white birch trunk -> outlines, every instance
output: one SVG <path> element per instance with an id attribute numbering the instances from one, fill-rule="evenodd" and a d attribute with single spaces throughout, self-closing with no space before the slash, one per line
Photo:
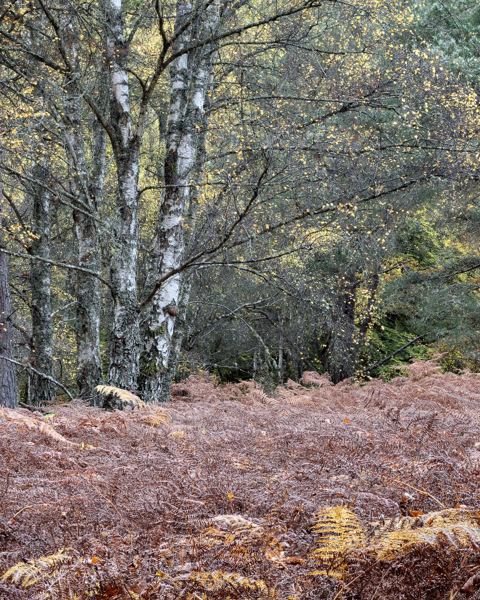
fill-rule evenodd
<path id="1" fill-rule="evenodd" d="M 147 292 L 154 288 L 156 282 L 181 265 L 185 250 L 184 227 L 184 218 L 189 206 L 196 176 L 203 166 L 198 164 L 199 129 L 204 125 L 205 103 L 211 77 L 213 48 L 210 43 L 195 52 L 183 55 L 171 66 L 171 98 L 165 166 L 165 187 L 158 219 L 155 238 L 149 262 L 146 287 Z M 180 310 L 181 275 L 177 274 L 164 282 L 153 298 L 142 321 L 142 350 L 139 380 L 143 399 L 148 402 L 163 399 L 169 394 L 167 388 L 171 379 L 167 376 L 176 318 Z M 218 2 L 214 2 L 199 17 L 202 21 L 197 28 L 199 38 L 208 39 L 218 29 L 220 14 Z M 191 2 L 178 0 L 176 28 L 181 27 L 185 18 L 192 9 Z M 177 52 L 187 45 L 189 40 L 185 34 L 178 39 Z"/>
<path id="2" fill-rule="evenodd" d="M 128 70 L 128 48 L 124 33 L 124 26 L 121 0 L 105 0 L 106 14 L 106 56 L 109 64 L 111 97 L 110 105 L 111 127 L 114 135 L 113 146 L 117 170 L 117 196 L 115 221 L 112 233 L 113 254 L 111 268 L 111 284 L 114 291 L 113 321 L 111 332 L 111 351 L 108 381 L 111 385 L 134 391 L 137 389 L 137 383 L 139 360 L 139 325 L 137 295 L 138 225 L 138 187 L 140 138 L 132 132 L 132 120 L 130 106 Z"/>

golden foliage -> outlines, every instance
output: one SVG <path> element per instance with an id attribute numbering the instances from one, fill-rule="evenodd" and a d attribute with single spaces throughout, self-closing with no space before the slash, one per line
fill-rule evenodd
<path id="1" fill-rule="evenodd" d="M 5 408 L 0 408 L 0 418 L 2 418 L 9 422 L 22 426 L 31 431 L 36 431 L 45 435 L 57 441 L 75 446 L 79 446 L 79 444 L 70 441 L 59 433 L 48 423 L 37 418 L 20 413 L 13 409 Z"/>
<path id="2" fill-rule="evenodd" d="M 442 511 L 432 512 L 417 518 L 405 517 L 393 523 L 393 529 L 385 531 L 380 534 L 376 542 L 371 546 L 371 550 L 381 559 L 386 560 L 404 554 L 413 547 L 423 544 L 434 546 L 442 545 L 457 549 L 464 548 L 477 548 L 480 544 L 480 515 L 476 512 L 460 509 L 447 509 Z"/>
<path id="3" fill-rule="evenodd" d="M 58 553 L 54 554 L 27 562 L 19 562 L 6 571 L 2 577 L 2 581 L 10 580 L 17 585 L 26 588 L 36 584 L 43 576 L 54 575 L 60 566 L 71 558 L 67 551 L 70 549 L 61 549 Z"/>
<path id="4" fill-rule="evenodd" d="M 271 562 L 280 563 L 285 559 L 284 552 L 285 544 L 280 541 L 273 531 L 269 531 L 266 527 L 257 524 L 239 515 L 220 515 L 212 519 L 214 525 L 208 528 L 202 532 L 202 542 L 208 546 L 215 545 L 220 545 L 224 548 L 224 552 L 237 556 L 262 555 Z"/>
<path id="5" fill-rule="evenodd" d="M 476 512 L 465 509 L 447 509 L 430 513 L 417 517 L 407 517 L 386 521 L 382 530 L 376 532 L 373 541 L 367 545 L 365 532 L 356 515 L 345 506 L 322 509 L 317 515 L 315 524 L 312 530 L 320 536 L 319 547 L 310 554 L 310 559 L 321 563 L 325 568 L 319 571 L 314 571 L 310 575 L 329 575 L 343 580 L 348 563 L 348 557 L 354 550 L 361 551 L 377 560 L 384 561 L 396 558 L 421 545 L 449 547 L 454 549 L 471 548 L 478 548 L 480 544 L 480 515 Z"/>
<path id="6" fill-rule="evenodd" d="M 312 531 L 319 536 L 319 547 L 310 555 L 311 559 L 325 566 L 327 570 L 315 571 L 315 574 L 327 574 L 342 579 L 346 566 L 346 560 L 349 553 L 356 548 L 364 548 L 366 537 L 362 527 L 356 515 L 349 509 L 343 506 L 337 506 L 323 509 L 317 513 Z"/>
<path id="7" fill-rule="evenodd" d="M 158 408 L 154 407 L 148 407 L 145 412 L 146 414 L 145 418 L 147 423 L 153 427 L 157 427 L 163 425 L 171 425 L 171 420 L 168 414 L 164 411 Z"/>
<path id="8" fill-rule="evenodd" d="M 168 599 L 181 597 L 187 600 L 217 600 L 221 598 L 225 600 L 232 600 L 236 599 L 249 600 L 263 599 L 268 600 L 275 600 L 276 596 L 273 590 L 268 588 L 264 581 L 245 577 L 239 574 L 220 571 L 212 571 L 210 572 L 194 572 L 172 578 L 163 573 L 157 573 L 169 587 L 172 595 L 166 595 Z"/>

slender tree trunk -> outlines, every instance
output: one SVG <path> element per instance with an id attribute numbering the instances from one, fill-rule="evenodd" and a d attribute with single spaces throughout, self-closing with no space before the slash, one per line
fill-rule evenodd
<path id="1" fill-rule="evenodd" d="M 0 356 L 4 356 L 7 358 L 12 358 L 12 329 L 10 320 L 11 316 L 11 304 L 9 284 L 7 255 L 0 252 Z M 9 361 L 0 359 L 0 406 L 15 408 L 18 404 L 18 392 L 15 365 Z M 3 215 L 4 203 L 2 182 L 0 178 L 0 240 L 3 246 Z M 4 134 L 4 115 L 0 112 L 0 132 Z M 2 68 L 0 65 L 0 77 L 2 74 Z M 3 157 L 0 151 L 0 159 Z"/>
<path id="2" fill-rule="evenodd" d="M 8 280 L 8 272 L 7 257 L 5 253 L 0 253 L 0 356 L 4 356 L 7 358 L 12 358 L 12 328 L 10 323 L 11 307 L 10 294 Z M 18 404 L 18 395 L 15 365 L 7 361 L 0 358 L 0 406 L 15 408 Z M 2 187 L 0 181 L 0 206 L 2 198 Z M 0 214 L 0 231 L 2 224 L 2 219 Z"/>
<path id="3" fill-rule="evenodd" d="M 8 281 L 8 274 L 6 254 L 0 252 L 0 356 L 4 356 L 7 358 L 12 358 L 12 329 L 9 320 L 11 309 Z M 18 406 L 18 396 L 15 365 L 7 361 L 0 358 L 0 406 L 12 408 Z"/>
<path id="4" fill-rule="evenodd" d="M 128 66 L 128 46 L 125 38 L 121 0 L 105 0 L 106 12 L 106 56 L 109 64 L 111 97 L 110 108 L 113 147 L 117 170 L 117 192 L 116 215 L 112 233 L 113 254 L 111 268 L 111 284 L 114 291 L 113 321 L 111 331 L 111 353 L 108 380 L 111 385 L 130 390 L 136 391 L 139 363 L 139 320 L 137 296 L 138 226 L 138 189 L 140 134 L 133 133 L 129 93 Z"/>
<path id="5" fill-rule="evenodd" d="M 348 288 L 340 292 L 332 311 L 331 320 L 328 326 L 328 343 L 325 355 L 325 366 L 326 370 L 330 375 L 334 384 L 338 383 L 348 378 L 355 376 L 356 370 L 356 361 L 358 350 L 358 345 L 357 332 L 355 322 L 355 289 Z"/>
<path id="6" fill-rule="evenodd" d="M 78 272 L 77 278 L 76 309 L 76 321 L 75 326 L 77 346 L 77 384 L 79 397 L 86 398 L 95 398 L 95 387 L 104 381 L 101 366 L 100 341 L 100 324 L 101 302 L 99 283 L 97 279 L 85 273 Z M 100 264 L 99 258 L 97 229 L 94 221 L 82 213 L 76 212 L 74 216 L 78 248 L 78 265 L 98 272 Z"/>
<path id="7" fill-rule="evenodd" d="M 187 328 L 187 313 L 191 289 L 191 278 L 187 275 L 182 278 L 178 309 L 179 313 L 177 317 L 173 333 L 170 353 L 164 383 L 159 397 L 159 401 L 164 402 L 168 401 L 172 384 L 176 374 L 181 353 L 182 344 Z"/>
<path id="8" fill-rule="evenodd" d="M 284 373 L 284 348 L 283 325 L 283 316 L 279 325 L 280 330 L 278 346 L 278 385 L 281 386 L 283 385 Z"/>
<path id="9" fill-rule="evenodd" d="M 195 52 L 183 55 L 171 66 L 171 101 L 167 139 L 167 151 L 165 163 L 165 191 L 163 195 L 148 271 L 146 288 L 148 293 L 154 287 L 156 282 L 181 264 L 185 252 L 184 218 L 192 199 L 192 192 L 200 167 L 198 157 L 201 138 L 199 131 L 204 124 L 206 96 L 211 82 L 212 58 L 215 48 L 208 44 Z M 176 275 L 165 281 L 153 298 L 142 321 L 141 389 L 144 400 L 151 401 L 158 400 L 168 395 L 168 375 L 170 354 L 172 350 L 175 325 L 179 312 L 181 286 L 181 275 Z M 213 2 L 192 28 L 191 39 L 209 38 L 218 28 L 220 15 L 218 2 Z M 193 8 L 190 1 L 178 0 L 176 30 L 180 29 Z M 186 46 L 189 40 L 186 33 L 178 38 L 176 52 Z"/>
<path id="10" fill-rule="evenodd" d="M 51 265 L 41 260 L 32 260 L 30 272 L 31 289 L 32 331 L 33 346 L 31 356 L 32 365 L 35 369 L 48 376 L 53 378 L 53 351 L 52 347 L 53 331 L 51 300 Z M 51 244 L 51 197 L 46 187 L 49 183 L 49 173 L 42 165 L 36 165 L 32 171 L 32 177 L 37 183 L 32 185 L 31 192 L 33 203 L 33 237 L 31 251 L 32 255 L 49 260 Z M 41 404 L 55 401 L 55 387 L 52 381 L 37 374 L 33 374 L 33 404 Z"/>
<path id="11" fill-rule="evenodd" d="M 87 169 L 84 129 L 82 120 L 81 91 L 78 87 L 77 78 L 79 67 L 77 41 L 71 14 L 63 22 L 63 31 L 70 53 L 70 62 L 74 71 L 68 77 L 65 83 L 66 92 L 64 105 L 67 150 L 71 163 L 72 178 L 79 200 L 92 215 L 90 218 L 84 211 L 74 211 L 75 230 L 77 241 L 78 265 L 96 272 L 100 271 L 100 255 L 97 225 L 98 209 L 102 194 L 105 172 L 106 132 L 96 119 L 93 128 L 92 168 L 89 176 Z M 103 382 L 100 347 L 100 329 L 101 297 L 98 279 L 86 273 L 78 271 L 76 291 L 76 321 L 75 326 L 77 346 L 77 383 L 79 397 L 95 400 L 95 386 Z"/>
<path id="12" fill-rule="evenodd" d="M 94 402 L 97 397 L 95 387 L 103 382 L 103 376 L 101 362 L 100 337 L 101 307 L 101 293 L 98 279 L 85 273 L 78 272 L 77 279 L 76 329 L 77 349 L 77 384 L 80 397 L 88 398 Z M 78 211 L 74 214 L 78 251 L 78 265 L 99 273 L 101 265 L 97 221 Z M 95 119 L 93 135 L 94 140 L 89 188 L 90 210 L 97 216 L 102 195 L 105 172 L 106 134 L 103 128 Z"/>

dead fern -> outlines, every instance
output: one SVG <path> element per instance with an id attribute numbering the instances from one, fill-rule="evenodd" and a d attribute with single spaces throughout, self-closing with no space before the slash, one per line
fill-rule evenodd
<path id="1" fill-rule="evenodd" d="M 312 531 L 319 536 L 319 545 L 310 555 L 310 559 L 324 567 L 324 569 L 314 571 L 310 575 L 327 575 L 343 579 L 347 565 L 347 557 L 353 549 L 365 547 L 366 538 L 364 531 L 355 513 L 343 506 L 336 507 L 323 509 L 317 513 Z"/>
<path id="2" fill-rule="evenodd" d="M 264 581 L 245 577 L 239 574 L 220 571 L 212 571 L 210 572 L 193 572 L 172 578 L 164 573 L 156 573 L 163 579 L 159 587 L 162 594 L 162 598 L 166 600 L 173 600 L 179 598 L 187 600 L 276 600 L 275 590 L 268 588 Z"/>
<path id="3" fill-rule="evenodd" d="M 57 574 L 59 567 L 72 558 L 67 552 L 72 549 L 66 548 L 54 554 L 43 557 L 26 562 L 20 562 L 14 565 L 6 571 L 2 577 L 2 581 L 10 581 L 16 585 L 25 588 L 31 587 L 37 583 L 42 579 L 48 577 L 52 577 Z"/>
<path id="4" fill-rule="evenodd" d="M 168 426 L 172 423 L 169 415 L 165 411 L 155 407 L 146 406 L 142 412 L 141 416 L 141 420 L 149 424 L 151 427 Z"/>
<path id="5" fill-rule="evenodd" d="M 2 418 L 9 422 L 22 426 L 31 431 L 36 431 L 45 435 L 57 441 L 74 446 L 81 446 L 81 445 L 70 441 L 56 431 L 51 425 L 46 422 L 32 416 L 25 415 L 13 409 L 5 408 L 0 408 L 0 418 Z"/>
<path id="6" fill-rule="evenodd" d="M 398 520 L 392 523 L 393 529 L 382 532 L 369 549 L 378 559 L 386 560 L 403 555 L 414 547 L 424 544 L 430 546 L 447 546 L 453 549 L 462 549 L 467 548 L 476 549 L 480 548 L 480 515 L 476 512 L 460 509 L 448 509 L 440 511 L 433 512 L 415 518 L 407 517 Z"/>
<path id="7" fill-rule="evenodd" d="M 123 409 L 129 407 L 133 409 L 145 406 L 145 404 L 138 396 L 127 390 L 111 386 L 103 385 L 99 385 L 95 387 L 96 392 L 104 396 L 107 407 Z"/>
<path id="8" fill-rule="evenodd" d="M 208 546 L 222 546 L 224 554 L 238 560 L 242 558 L 246 561 L 257 561 L 265 558 L 272 562 L 281 563 L 285 558 L 285 545 L 271 529 L 255 523 L 239 515 L 220 515 L 212 519 L 214 525 L 204 530 L 201 537 L 202 543 Z"/>

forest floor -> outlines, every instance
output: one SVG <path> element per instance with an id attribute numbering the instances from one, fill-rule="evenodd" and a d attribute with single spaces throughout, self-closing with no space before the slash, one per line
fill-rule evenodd
<path id="1" fill-rule="evenodd" d="M 478 597 L 476 573 L 480 566 L 480 420 L 480 374 L 439 374 L 436 364 L 416 362 L 409 369 L 408 377 L 333 386 L 326 377 L 307 372 L 301 385 L 291 381 L 268 397 L 253 381 L 221 386 L 213 379 L 201 374 L 173 387 L 172 403 L 109 413 L 78 402 L 52 407 L 54 417 L 21 409 L 0 415 L 0 570 L 7 575 L 0 584 L 0 599 L 166 599 L 297 599 L 426 600 Z M 71 443 L 56 439 L 49 425 Z"/>

